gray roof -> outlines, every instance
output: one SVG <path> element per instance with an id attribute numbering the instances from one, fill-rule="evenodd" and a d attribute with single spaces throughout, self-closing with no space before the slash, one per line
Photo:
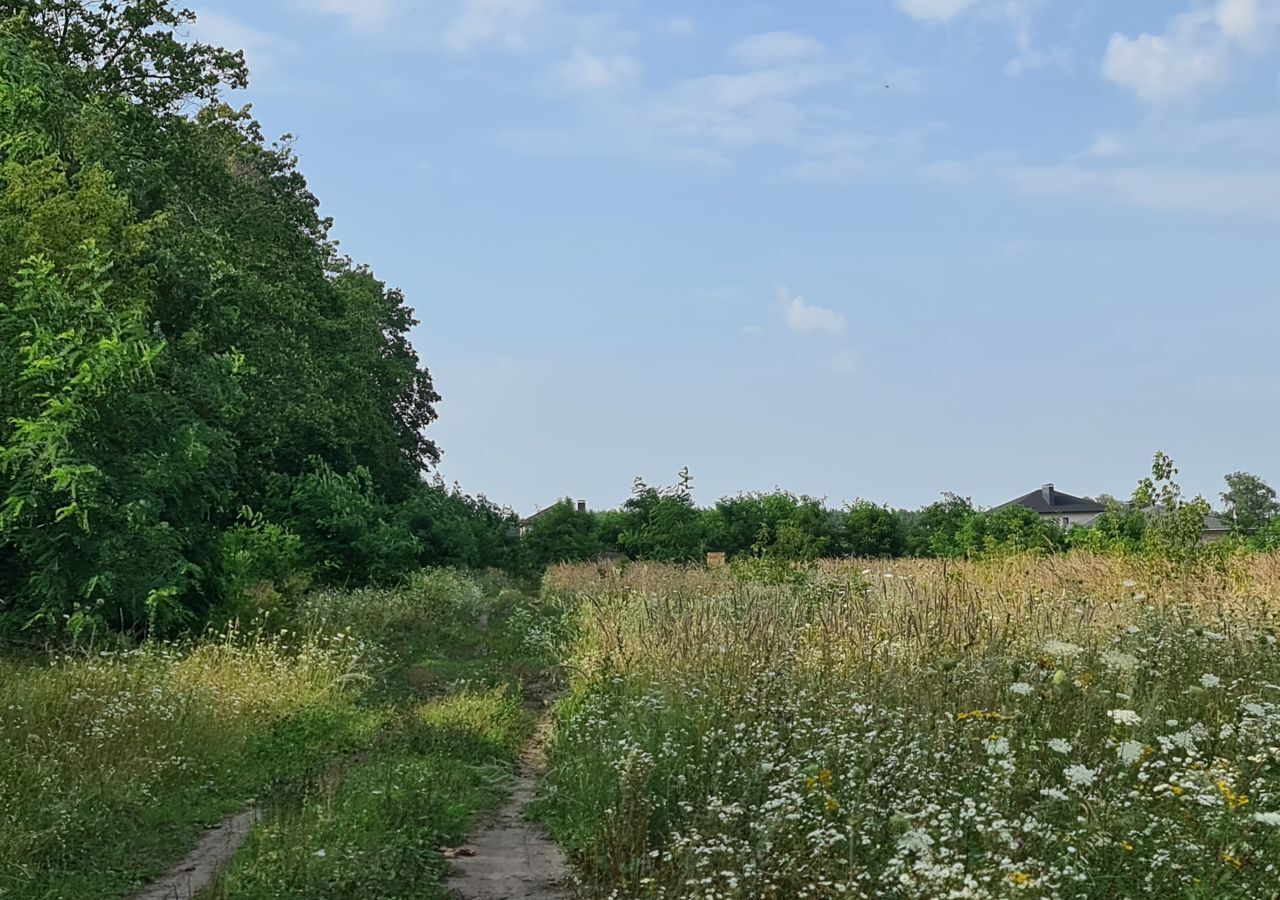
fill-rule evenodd
<path id="1" fill-rule="evenodd" d="M 1045 498 L 1045 489 L 1041 488 L 999 506 L 994 509 L 1002 509 L 1015 506 L 1019 506 L 1031 509 L 1041 514 L 1100 514 L 1107 508 L 1102 504 L 1055 490 L 1050 491 L 1049 503 Z"/>

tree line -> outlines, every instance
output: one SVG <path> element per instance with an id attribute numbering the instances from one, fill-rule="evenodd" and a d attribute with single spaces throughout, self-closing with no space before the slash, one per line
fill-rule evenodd
<path id="1" fill-rule="evenodd" d="M 597 512 L 579 509 L 570 499 L 561 501 L 530 520 L 522 542 L 522 558 L 532 567 L 619 555 L 630 558 L 675 562 L 699 561 L 707 552 L 724 552 L 731 558 L 753 557 L 796 563 L 831 557 L 897 558 L 902 557 L 975 558 L 1022 553 L 1061 553 L 1077 547 L 1102 552 L 1147 552 L 1186 557 L 1208 552 L 1203 540 L 1204 520 L 1213 510 L 1204 498 L 1183 498 L 1173 461 L 1160 452 L 1153 462 L 1152 475 L 1140 481 L 1129 501 L 1100 498 L 1105 510 L 1088 526 L 1068 529 L 1021 505 L 981 511 L 967 498 L 950 493 L 918 510 L 895 509 L 863 501 L 832 510 L 820 499 L 782 491 L 740 494 L 699 509 L 686 484 L 656 488 L 638 481 L 632 496 L 620 509 Z M 1214 553 L 1240 548 L 1280 550 L 1280 510 L 1275 491 L 1257 476 L 1240 472 L 1226 476 L 1222 516 L 1232 527 L 1233 537 L 1212 547 Z"/>

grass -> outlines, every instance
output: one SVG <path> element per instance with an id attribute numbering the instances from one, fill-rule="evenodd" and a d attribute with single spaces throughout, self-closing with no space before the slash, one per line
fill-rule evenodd
<path id="1" fill-rule="evenodd" d="M 296 609 L 248 635 L 232 630 L 183 643 L 146 645 L 123 652 L 81 651 L 44 659 L 0 662 L 0 898 L 7 900 L 76 900 L 121 897 L 180 858 L 207 826 L 255 801 L 269 813 L 219 891 L 223 897 L 427 896 L 443 869 L 440 846 L 460 839 L 477 814 L 497 802 L 530 720 L 522 705 L 521 676 L 539 670 L 504 624 L 523 601 L 518 594 L 447 572 L 427 572 L 399 590 L 337 591 L 310 596 Z M 482 615 L 495 623 L 486 633 L 478 627 Z"/>
<path id="2" fill-rule="evenodd" d="M 587 896 L 651 898 L 862 897 L 1276 897 L 1280 869 L 1280 558 L 1251 557 L 1193 570 L 1145 560 L 1076 556 L 960 565 L 921 561 L 825 564 L 762 584 L 700 569 L 566 567 L 549 573 L 544 591 L 579 611 L 569 658 L 573 690 L 558 710 L 551 773 L 538 810 L 575 859 Z"/>

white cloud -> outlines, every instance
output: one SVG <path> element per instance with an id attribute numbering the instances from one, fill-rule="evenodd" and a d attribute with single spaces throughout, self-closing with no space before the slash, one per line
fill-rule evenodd
<path id="1" fill-rule="evenodd" d="M 1100 135 L 1084 150 L 1085 156 L 1100 157 L 1109 157 L 1118 155 L 1124 152 L 1126 147 L 1122 141 L 1110 135 Z"/>
<path id="2" fill-rule="evenodd" d="M 311 11 L 345 18 L 351 27 L 367 30 L 378 30 L 388 25 L 392 17 L 392 0 L 305 0 L 295 0 L 296 4 L 302 8 Z"/>
<path id="3" fill-rule="evenodd" d="M 196 40 L 231 50 L 243 50 L 252 74 L 275 65 L 280 53 L 289 48 L 288 43 L 275 35 L 258 30 L 217 13 L 197 10 L 197 19 L 191 29 L 192 35 Z"/>
<path id="4" fill-rule="evenodd" d="M 788 327 L 793 331 L 801 333 L 813 331 L 821 331 L 836 335 L 842 334 L 847 326 L 844 315 L 834 310 L 810 304 L 801 296 L 792 296 L 785 287 L 778 287 L 778 303 Z"/>
<path id="5" fill-rule="evenodd" d="M 972 166 L 966 162 L 951 160 L 939 160 L 924 166 L 921 170 L 922 175 L 932 180 L 952 184 L 960 184 L 973 181 L 976 176 Z"/>
<path id="6" fill-rule="evenodd" d="M 730 54 L 739 63 L 749 68 L 763 68 L 812 58 L 822 55 L 824 48 L 820 42 L 807 36 L 788 31 L 776 31 L 754 35 L 739 41 L 730 48 Z"/>
<path id="7" fill-rule="evenodd" d="M 1103 78 L 1131 90 L 1141 99 L 1154 105 L 1170 104 L 1191 99 L 1201 92 L 1226 83 L 1235 57 L 1241 53 L 1259 54 L 1269 47 L 1280 24 L 1280 0 L 1219 0 L 1214 6 L 1199 5 L 1170 19 L 1161 34 L 1142 33 L 1133 38 L 1117 32 L 1111 36 L 1101 68 Z"/>
<path id="8" fill-rule="evenodd" d="M 662 27 L 668 34 L 679 37 L 687 37 L 696 33 L 698 26 L 696 21 L 688 17 L 682 16 L 672 16 L 663 21 Z"/>
<path id="9" fill-rule="evenodd" d="M 1229 171 L 1187 167 L 1160 167 L 1090 168 L 1069 164 L 1017 167 L 1006 172 L 1018 190 L 1030 195 L 1102 198 L 1158 211 L 1227 216 L 1280 217 L 1280 170 Z"/>
<path id="10" fill-rule="evenodd" d="M 545 9 L 544 0 L 464 0 L 461 10 L 446 28 L 444 37 L 448 47 L 457 52 L 465 52 L 481 44 L 496 40 L 510 49 L 520 49 L 528 43 L 526 30 L 532 19 Z"/>
<path id="11" fill-rule="evenodd" d="M 556 73 L 560 81 L 570 89 L 591 91 L 614 89 L 637 81 L 641 72 L 641 65 L 635 58 L 625 55 L 600 56 L 580 48 L 575 48 L 571 56 L 557 67 Z"/>
<path id="12" fill-rule="evenodd" d="M 907 15 L 919 21 L 932 22 L 947 22 L 975 6 L 979 0 L 898 0 L 898 8 Z"/>

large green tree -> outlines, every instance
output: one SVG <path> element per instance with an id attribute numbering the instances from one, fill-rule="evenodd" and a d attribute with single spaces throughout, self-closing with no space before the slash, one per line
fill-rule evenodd
<path id="1" fill-rule="evenodd" d="M 242 55 L 185 38 L 192 14 L 167 0 L 0 0 L 0 601 L 0 629 L 68 619 L 128 627 L 171 626 L 199 620 L 253 565 L 251 535 L 276 535 L 326 577 L 383 580 L 424 562 L 486 564 L 485 553 L 511 555 L 504 513 L 423 482 L 439 453 L 424 431 L 434 419 L 437 395 L 407 336 L 415 321 L 403 296 L 339 253 L 287 140 L 269 144 L 248 112 L 221 103 L 219 90 L 246 82 Z M 464 523 L 465 540 L 440 535 L 441 522 Z M 234 547 L 234 579 L 227 575 L 227 547 Z"/>
<path id="2" fill-rule="evenodd" d="M 1245 472 L 1235 472 L 1224 477 L 1228 489 L 1220 495 L 1228 516 L 1232 521 L 1236 530 L 1244 535 L 1251 535 L 1259 531 L 1280 512 L 1280 503 L 1275 490 L 1258 476 Z"/>

